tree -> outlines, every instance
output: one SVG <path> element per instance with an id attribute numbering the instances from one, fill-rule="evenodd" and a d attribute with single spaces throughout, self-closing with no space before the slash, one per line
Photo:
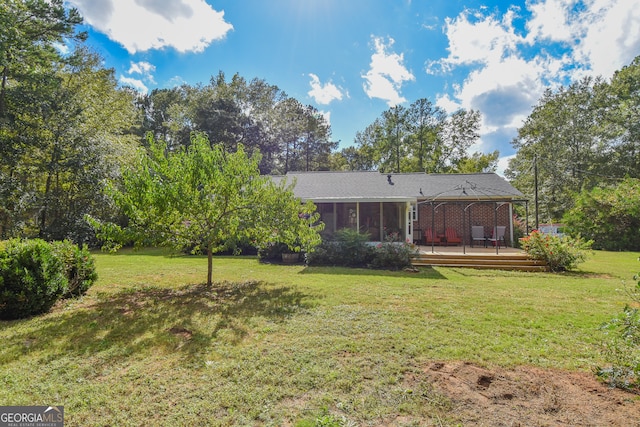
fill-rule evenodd
<path id="1" fill-rule="evenodd" d="M 597 183 L 602 172 L 603 155 L 607 151 L 598 129 L 597 112 L 593 87 L 600 81 L 590 78 L 586 78 L 567 87 L 562 87 L 556 92 L 547 90 L 511 143 L 518 151 L 516 158 L 511 161 L 506 174 L 516 186 L 529 195 L 533 194 L 533 173 L 534 158 L 537 158 L 540 206 L 542 211 L 541 215 L 551 221 L 560 219 L 564 213 L 573 206 L 575 194 L 585 188 L 590 189 Z"/>
<path id="2" fill-rule="evenodd" d="M 439 152 L 442 151 L 437 148 L 442 142 L 440 138 L 440 134 L 443 124 L 446 120 L 446 114 L 444 110 L 434 106 L 429 100 L 422 98 L 411 104 L 408 111 L 409 128 L 412 135 L 409 142 L 411 146 L 411 150 L 415 163 L 414 170 L 431 172 L 437 169 L 436 165 L 439 163 Z"/>
<path id="3" fill-rule="evenodd" d="M 459 110 L 448 116 L 442 109 L 433 106 L 427 99 L 419 99 L 406 108 L 399 106 L 393 107 L 385 112 L 364 130 L 356 134 L 357 153 L 343 151 L 343 157 L 358 161 L 348 161 L 349 166 L 353 165 L 361 169 L 376 169 L 382 171 L 406 172 L 449 173 L 461 172 L 461 166 L 466 171 L 486 165 L 486 169 L 495 168 L 497 157 L 494 161 L 494 154 L 486 155 L 476 153 L 469 157 L 468 150 L 479 139 L 480 115 L 477 111 Z"/>
<path id="4" fill-rule="evenodd" d="M 574 207 L 575 196 L 583 190 L 589 191 L 607 181 L 628 177 L 640 179 L 640 55 L 630 64 L 615 72 L 610 81 L 599 78 L 585 78 L 566 87 L 561 87 L 554 91 L 548 89 L 518 132 L 518 136 L 511 143 L 518 150 L 516 157 L 511 160 L 505 174 L 521 191 L 530 196 L 534 194 L 533 164 L 537 157 L 538 181 L 538 190 L 542 215 L 549 220 L 557 220 Z"/>
<path id="5" fill-rule="evenodd" d="M 640 250 L 640 179 L 627 178 L 614 185 L 601 185 L 589 190 L 582 191 L 576 200 L 575 207 L 568 211 L 563 220 L 567 225 L 572 233 L 577 233 L 588 239 L 594 240 L 594 247 L 598 249 L 613 250 L 627 250 L 636 251 Z"/>
<path id="6" fill-rule="evenodd" d="M 66 61 L 55 47 L 55 43 L 64 43 L 70 40 L 83 41 L 86 37 L 86 33 L 74 33 L 75 26 L 83 21 L 75 8 L 64 9 L 63 0 L 6 0 L 0 3 L 0 201 L 0 239 L 15 235 L 17 224 L 21 224 L 25 218 L 20 215 L 33 198 L 30 188 L 34 171 L 29 170 L 25 176 L 17 169 L 28 170 L 22 162 L 31 158 L 35 131 L 24 127 L 23 123 L 32 119 L 34 109 L 50 107 L 51 101 L 46 93 L 56 86 L 56 74 Z"/>
<path id="7" fill-rule="evenodd" d="M 70 38 L 82 41 L 86 39 L 86 33 L 74 33 L 75 26 L 82 23 L 82 18 L 75 8 L 65 9 L 63 0 L 4 0 L 0 6 L 0 70 L 1 74 L 0 93 L 0 120 L 4 120 L 10 112 L 7 103 L 7 95 L 10 80 L 21 81 L 37 79 L 42 69 L 49 69 L 52 63 L 57 62 L 61 59 L 54 47 L 54 43 L 62 43 L 65 39 Z"/>
<path id="8" fill-rule="evenodd" d="M 92 238 L 93 232 L 83 220 L 85 214 L 109 216 L 107 200 L 100 196 L 103 180 L 113 176 L 135 142 L 135 138 L 129 133 L 134 123 L 133 95 L 125 90 L 119 90 L 112 71 L 102 68 L 100 58 L 81 47 L 42 77 L 37 85 L 23 84 L 11 92 L 11 104 L 17 113 L 11 123 L 11 131 L 4 134 L 6 143 L 15 148 L 15 163 L 0 163 L 0 175 L 11 185 L 5 193 L 1 231 L 8 235 L 22 235 L 57 240 L 68 238 L 78 242 L 86 242 Z"/>
<path id="9" fill-rule="evenodd" d="M 207 285 L 212 285 L 212 255 L 225 249 L 240 238 L 252 239 L 257 247 L 275 241 L 286 244 L 293 251 L 310 250 L 320 242 L 319 232 L 323 225 L 317 224 L 318 218 L 313 203 L 302 204 L 293 194 L 290 183 L 282 182 L 277 184 L 268 177 L 261 176 L 259 170 L 260 155 L 247 156 L 242 144 L 238 144 L 237 152 L 227 153 L 222 144 L 212 145 L 202 133 L 194 133 L 189 147 L 172 152 L 167 150 L 166 144 L 150 139 L 148 152 L 141 152 L 134 167 L 124 170 L 121 184 L 110 185 L 109 194 L 128 219 L 128 224 L 124 228 L 112 223 L 103 223 L 90 218 L 106 245 L 116 248 L 127 242 L 145 245 L 169 246 L 178 249 L 191 248 L 195 251 L 206 251 L 208 259 Z"/>
<path id="10" fill-rule="evenodd" d="M 619 177 L 626 175 L 639 178 L 640 176 L 640 55 L 633 60 L 631 64 L 614 73 L 610 83 L 603 83 L 596 87 L 597 100 L 604 136 L 610 143 L 610 147 L 607 151 L 607 157 L 602 171 L 608 175 Z"/>
<path id="11" fill-rule="evenodd" d="M 184 85 L 179 88 L 156 90 L 140 99 L 138 106 L 142 112 L 142 128 L 167 142 L 172 147 L 189 145 L 191 131 L 205 132 L 211 141 L 224 144 L 227 151 L 232 152 L 238 144 L 242 144 L 247 151 L 258 150 L 263 154 L 260 166 L 262 173 L 284 174 L 289 171 L 329 169 L 329 153 L 337 147 L 337 143 L 330 140 L 332 130 L 323 116 L 312 106 L 305 106 L 295 99 L 289 97 L 276 86 L 267 84 L 264 80 L 254 79 L 249 82 L 236 73 L 229 81 L 222 71 L 211 78 L 209 84 L 192 86 Z"/>

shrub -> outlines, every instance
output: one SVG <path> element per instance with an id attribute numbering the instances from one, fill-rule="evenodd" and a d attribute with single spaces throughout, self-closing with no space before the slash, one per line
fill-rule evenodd
<path id="1" fill-rule="evenodd" d="M 369 242 L 369 235 L 358 233 L 357 231 L 349 229 L 343 229 L 336 232 L 333 240 L 324 241 L 314 249 L 313 253 L 308 253 L 306 257 L 307 263 L 311 265 L 346 266 L 351 267 L 366 267 L 371 263 L 374 257 L 374 248 Z"/>
<path id="2" fill-rule="evenodd" d="M 258 249 L 258 255 L 259 259 L 264 260 L 280 260 L 283 253 L 289 252 L 289 248 L 286 244 L 282 243 L 274 242 L 276 243 L 270 243 Z"/>
<path id="3" fill-rule="evenodd" d="M 68 281 L 65 275 L 65 267 L 63 262 L 50 244 L 40 239 L 28 240 L 13 239 L 7 242 L 0 254 L 0 319 L 16 319 L 46 312 L 68 289 Z"/>
<path id="4" fill-rule="evenodd" d="M 60 297 L 67 298 L 84 294 L 95 281 L 97 277 L 94 261 L 85 245 L 81 248 L 68 241 L 48 243 L 40 239 L 26 240 L 14 239 L 0 244 L 0 319 L 15 319 L 43 313 L 49 310 Z"/>
<path id="5" fill-rule="evenodd" d="M 80 247 L 66 240 L 59 242 L 53 242 L 52 246 L 56 254 L 62 261 L 65 267 L 65 273 L 68 283 L 67 290 L 63 296 L 65 298 L 76 297 L 85 294 L 97 279 L 97 274 L 94 261 L 86 245 Z"/>
<path id="6" fill-rule="evenodd" d="M 324 241 L 311 253 L 307 254 L 307 264 L 312 265 L 343 266 L 350 267 L 366 267 L 386 269 L 401 269 L 411 265 L 411 260 L 417 253 L 414 245 L 401 240 L 396 232 L 386 237 L 385 241 L 373 246 L 369 240 L 369 234 L 362 234 L 350 229 L 342 229 L 335 234 L 334 240 Z"/>
<path id="7" fill-rule="evenodd" d="M 608 323 L 604 324 L 602 329 L 609 335 L 609 341 L 603 345 L 603 357 L 610 366 L 603 368 L 596 368 L 597 376 L 612 387 L 630 390 L 640 390 L 640 311 L 637 307 L 640 302 L 640 273 L 634 277 L 635 284 L 629 291 L 629 295 L 635 306 L 626 305 L 622 313 Z"/>
<path id="8" fill-rule="evenodd" d="M 580 263 L 586 260 L 587 254 L 591 247 L 593 241 L 584 241 L 580 237 L 574 238 L 567 236 L 561 237 L 545 234 L 533 229 L 529 236 L 520 239 L 521 246 L 531 258 L 545 261 L 551 271 L 561 271 L 573 269 Z"/>
<path id="9" fill-rule="evenodd" d="M 412 263 L 412 259 L 417 255 L 417 251 L 414 245 L 406 241 L 402 241 L 399 237 L 397 233 L 393 233 L 386 237 L 384 242 L 380 243 L 375 247 L 374 256 L 370 264 L 372 268 L 392 269 L 392 270 L 410 267 Z"/>

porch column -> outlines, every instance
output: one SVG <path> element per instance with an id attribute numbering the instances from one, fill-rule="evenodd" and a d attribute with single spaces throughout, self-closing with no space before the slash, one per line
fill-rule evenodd
<path id="1" fill-rule="evenodd" d="M 513 216 L 513 204 L 509 202 L 509 219 L 510 231 L 510 235 L 511 247 L 515 247 L 514 236 Z"/>
<path id="2" fill-rule="evenodd" d="M 410 202 L 406 202 L 405 207 L 405 216 L 406 220 L 405 231 L 405 239 L 409 241 L 409 242 L 413 242 L 413 223 L 411 203 Z"/>

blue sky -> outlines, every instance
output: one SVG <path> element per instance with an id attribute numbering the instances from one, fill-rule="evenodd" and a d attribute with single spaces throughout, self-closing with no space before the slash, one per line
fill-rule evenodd
<path id="1" fill-rule="evenodd" d="M 450 112 L 460 108 L 479 110 L 483 118 L 481 140 L 471 150 L 486 152 L 498 149 L 501 154 L 500 171 L 514 152 L 510 142 L 546 88 L 566 84 L 588 75 L 608 77 L 640 54 L 640 0 L 532 0 L 526 1 L 418 0 L 66 0 L 83 14 L 90 37 L 87 43 L 104 57 L 106 67 L 113 68 L 120 83 L 142 92 L 179 85 L 205 83 L 221 70 L 230 78 L 236 72 L 248 80 L 257 77 L 277 86 L 291 96 L 322 111 L 331 123 L 334 138 L 342 148 L 352 145 L 356 132 L 364 129 L 392 105 L 406 105 L 423 97 Z"/>

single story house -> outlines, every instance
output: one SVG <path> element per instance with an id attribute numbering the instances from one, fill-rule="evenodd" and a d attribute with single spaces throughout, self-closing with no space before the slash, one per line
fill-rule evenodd
<path id="1" fill-rule="evenodd" d="M 345 228 L 350 228 L 370 235 L 371 241 L 382 241 L 391 233 L 397 233 L 398 238 L 423 244 L 424 233 L 429 227 L 435 234 L 444 236 L 445 228 L 453 228 L 467 245 L 471 242 L 471 226 L 483 225 L 487 234 L 496 226 L 506 226 L 505 241 L 513 242 L 513 203 L 526 202 L 522 193 L 509 184 L 505 179 L 494 173 L 453 174 L 399 173 L 388 174 L 372 171 L 320 171 L 316 172 L 291 172 L 273 179 L 295 183 L 294 194 L 304 201 L 313 201 L 325 226 L 324 235 L 329 236 L 336 231 Z"/>

